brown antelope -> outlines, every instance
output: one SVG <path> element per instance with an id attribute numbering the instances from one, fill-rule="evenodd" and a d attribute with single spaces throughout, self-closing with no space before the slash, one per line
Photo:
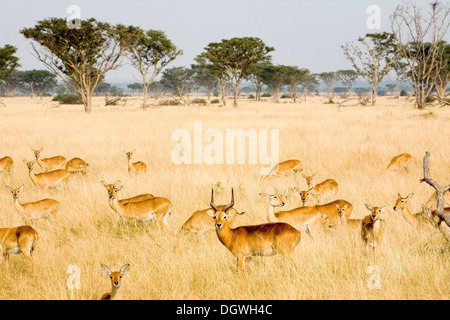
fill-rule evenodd
<path id="1" fill-rule="evenodd" d="M 136 150 L 132 150 L 134 151 L 126 152 L 125 153 L 127 157 L 128 169 L 128 173 L 131 174 L 136 174 L 145 173 L 147 169 L 147 167 L 145 163 L 141 161 L 136 162 L 132 163 L 131 158 L 131 157 L 135 151 Z"/>
<path id="2" fill-rule="evenodd" d="M 313 187 L 312 182 L 313 178 L 315 175 L 315 174 L 308 176 L 307 176 L 304 174 L 301 175 L 305 178 L 307 185 L 308 189 L 312 188 Z"/>
<path id="3" fill-rule="evenodd" d="M 361 238 L 368 251 L 370 246 L 374 250 L 380 243 L 383 237 L 384 233 L 384 228 L 385 220 L 380 217 L 381 213 L 385 211 L 386 207 L 371 207 L 365 203 L 366 208 L 372 213 L 363 218 L 361 226 Z"/>
<path id="4" fill-rule="evenodd" d="M 279 163 L 275 165 L 267 175 L 265 175 L 261 176 L 261 180 L 264 180 L 269 177 L 278 176 L 284 175 L 287 176 L 291 174 L 297 174 L 297 173 L 302 171 L 303 170 L 302 166 L 302 162 L 298 160 L 293 159 L 291 160 L 287 160 Z"/>
<path id="5" fill-rule="evenodd" d="M 38 232 L 30 226 L 18 226 L 20 227 L 6 228 L 0 228 L 0 250 L 4 257 L 7 264 L 9 260 L 9 254 L 15 254 L 22 253 L 33 271 L 33 263 L 32 254 L 39 238 Z"/>
<path id="6" fill-rule="evenodd" d="M 393 158 L 392 159 L 390 163 L 387 167 L 386 169 L 399 169 L 404 168 L 408 173 L 409 171 L 409 165 L 411 161 L 412 157 L 411 155 L 407 153 L 403 153 Z"/>
<path id="7" fill-rule="evenodd" d="M 293 188 L 299 193 L 303 206 L 306 205 L 309 196 L 314 197 L 317 201 L 319 203 L 323 202 L 328 200 L 335 199 L 338 191 L 338 186 L 337 182 L 333 179 L 328 179 L 321 182 L 312 187 L 305 191 L 300 190 L 297 186 Z"/>
<path id="8" fill-rule="evenodd" d="M 13 161 L 11 157 L 7 156 L 0 158 L 0 173 L 3 172 L 11 173 L 13 168 Z"/>
<path id="9" fill-rule="evenodd" d="M 52 188 L 63 187 L 65 186 L 70 175 L 70 173 L 64 169 L 59 169 L 47 172 L 35 174 L 33 170 L 36 160 L 28 161 L 24 160 L 28 168 L 30 178 L 34 184 L 39 186 L 46 190 Z"/>
<path id="10" fill-rule="evenodd" d="M 88 163 L 82 159 L 80 158 L 73 158 L 68 161 L 67 162 L 65 166 L 65 170 L 69 171 L 71 173 L 81 172 L 82 174 L 86 174 L 86 170 L 88 166 Z"/>
<path id="11" fill-rule="evenodd" d="M 123 187 L 118 180 L 112 187 L 104 181 L 101 182 L 107 190 L 110 207 L 121 216 L 127 219 L 136 225 L 136 220 L 145 221 L 149 221 L 155 219 L 160 230 L 163 223 L 167 227 L 169 227 L 167 220 L 170 215 L 172 204 L 170 200 L 162 197 L 150 197 L 141 201 L 119 202 L 117 194 Z"/>
<path id="12" fill-rule="evenodd" d="M 230 227 L 229 218 L 237 213 L 234 207 L 234 193 L 232 188 L 232 195 L 230 203 L 220 210 L 214 203 L 214 194 L 212 190 L 210 208 L 206 212 L 213 218 L 215 222 L 216 233 L 220 242 L 237 258 L 237 272 L 243 271 L 246 258 L 252 256 L 267 256 L 274 255 L 278 253 L 291 260 L 291 264 L 293 263 L 291 255 L 294 249 L 299 243 L 301 238 L 301 234 L 297 229 L 286 223 L 271 223 L 247 226 L 241 226 L 233 229 Z"/>
<path id="13" fill-rule="evenodd" d="M 414 196 L 414 193 L 409 194 L 407 197 L 402 197 L 398 192 L 396 203 L 393 208 L 395 210 L 393 211 L 402 210 L 402 215 L 406 222 L 410 225 L 414 227 L 420 228 L 428 226 L 428 221 L 423 212 L 422 211 L 415 213 L 411 213 L 408 205 L 408 201 Z M 436 204 L 434 204 L 434 208 L 432 207 L 430 208 L 432 213 L 431 213 L 436 222 L 439 222 L 439 217 L 435 215 Z M 444 208 L 444 212 L 449 212 L 450 208 L 446 207 L 448 208 Z"/>
<path id="14" fill-rule="evenodd" d="M 275 212 L 275 207 L 279 207 L 284 206 L 284 203 L 279 195 L 270 195 L 263 193 L 259 193 L 264 198 L 269 199 L 268 212 L 268 222 L 284 222 L 289 224 L 298 230 L 308 232 L 309 234 L 321 227 L 321 214 L 327 215 L 330 219 L 331 224 L 339 224 L 339 217 L 338 212 L 336 209 L 336 204 L 343 206 L 347 205 L 348 207 L 345 214 L 349 216 L 353 209 L 353 205 L 347 201 L 339 199 L 329 203 L 321 205 L 309 206 L 305 206 L 285 211 L 281 211 Z"/>
<path id="15" fill-rule="evenodd" d="M 152 198 L 154 198 L 154 194 L 145 193 L 147 194 L 142 194 L 128 198 L 120 199 L 119 198 L 118 202 L 120 205 L 124 205 L 130 202 L 138 202 Z M 119 180 L 112 184 L 106 184 L 106 182 L 102 181 L 102 183 L 107 185 L 104 187 L 107 189 L 116 189 L 116 193 L 117 192 L 117 188 L 121 187 L 121 181 Z M 110 206 L 112 201 L 113 200 L 109 200 Z"/>
<path id="16" fill-rule="evenodd" d="M 434 191 L 432 195 L 429 198 L 425 205 L 432 210 L 436 210 L 437 208 L 437 202 L 436 195 L 436 191 Z M 450 191 L 448 191 L 443 194 L 444 204 L 444 206 L 450 206 Z"/>
<path id="17" fill-rule="evenodd" d="M 213 220 L 212 220 L 207 212 L 209 208 L 201 210 L 195 211 L 189 219 L 185 222 L 181 228 L 179 233 L 197 233 L 200 242 L 202 241 L 206 232 L 210 231 L 215 229 L 215 224 Z M 237 212 L 236 210 L 236 214 L 231 215 L 228 219 L 230 226 L 232 226 L 234 221 L 238 215 L 244 214 L 246 212 Z M 217 205 L 218 210 L 223 210 L 227 205 Z"/>
<path id="18" fill-rule="evenodd" d="M 112 287 L 111 292 L 104 293 L 101 297 L 101 300 L 118 300 L 122 299 L 122 295 L 118 292 L 121 285 L 122 279 L 128 272 L 130 268 L 130 264 L 125 264 L 120 270 L 120 271 L 111 272 L 109 268 L 105 265 L 101 263 L 101 268 L 104 273 L 111 279 L 111 283 Z"/>
<path id="19" fill-rule="evenodd" d="M 59 169 L 65 169 L 66 164 L 67 160 L 62 156 L 57 156 L 41 159 L 40 154 L 43 149 L 43 148 L 36 150 L 32 148 L 32 150 L 34 153 L 36 160 L 38 164 L 43 170 L 44 172 L 51 171 Z"/>
<path id="20" fill-rule="evenodd" d="M 348 203 L 343 206 L 338 205 L 340 204 L 336 204 L 336 208 L 337 208 L 340 219 L 340 224 L 349 231 L 353 232 L 354 231 L 360 231 L 362 224 L 362 220 L 364 219 L 351 219 L 349 218 L 349 214 L 344 213 L 348 207 Z"/>
<path id="21" fill-rule="evenodd" d="M 59 202 L 53 199 L 43 199 L 38 201 L 21 204 L 18 198 L 24 187 L 23 185 L 17 189 L 11 188 L 7 186 L 5 187 L 12 193 L 16 210 L 21 214 L 22 214 L 26 221 L 26 224 L 29 225 L 32 220 L 36 220 L 42 218 L 49 218 L 58 212 L 60 206 Z"/>

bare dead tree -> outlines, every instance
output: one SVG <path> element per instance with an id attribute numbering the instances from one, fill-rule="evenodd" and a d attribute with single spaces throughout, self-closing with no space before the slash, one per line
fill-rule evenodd
<path id="1" fill-rule="evenodd" d="M 410 75 L 409 80 L 414 89 L 417 107 L 422 108 L 425 104 L 425 98 L 429 96 L 434 86 L 434 82 L 444 66 L 442 60 L 445 46 L 442 45 L 450 25 L 450 5 L 437 2 L 431 3 L 431 11 L 426 16 L 417 4 L 413 3 L 397 6 L 391 18 L 391 25 L 392 31 L 395 36 L 397 44 L 401 57 L 405 59 L 410 71 Z"/>
<path id="2" fill-rule="evenodd" d="M 422 209 L 425 216 L 432 225 L 436 228 L 442 233 L 446 240 L 450 242 L 450 211 L 445 212 L 444 207 L 444 193 L 450 190 L 450 184 L 442 186 L 430 177 L 429 166 L 429 159 L 430 153 L 427 151 L 425 154 L 423 161 L 424 178 L 419 181 L 425 182 L 434 188 L 436 190 L 437 210 L 430 212 L 429 208 L 422 204 Z M 436 221 L 435 216 L 437 219 Z"/>

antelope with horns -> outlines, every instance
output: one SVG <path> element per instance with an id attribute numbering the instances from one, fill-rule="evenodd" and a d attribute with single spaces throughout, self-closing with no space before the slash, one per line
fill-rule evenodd
<path id="1" fill-rule="evenodd" d="M 293 264 L 292 255 L 293 251 L 300 241 L 302 233 L 287 223 L 271 223 L 247 226 L 241 226 L 234 229 L 230 227 L 229 218 L 236 214 L 236 210 L 233 208 L 234 204 L 234 193 L 232 188 L 232 193 L 231 202 L 220 210 L 214 203 L 214 192 L 212 189 L 210 207 L 207 212 L 214 219 L 215 223 L 216 233 L 220 242 L 237 258 L 237 271 L 240 272 L 244 269 L 245 259 L 252 256 L 267 256 L 279 254 L 289 259 Z"/>

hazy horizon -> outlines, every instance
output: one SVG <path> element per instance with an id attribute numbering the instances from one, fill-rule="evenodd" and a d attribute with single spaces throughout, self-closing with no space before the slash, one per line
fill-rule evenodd
<path id="1" fill-rule="evenodd" d="M 119 23 L 139 26 L 145 29 L 156 29 L 164 31 L 167 35 L 184 53 L 168 66 L 190 66 L 195 56 L 203 51 L 208 43 L 234 37 L 254 36 L 262 39 L 266 44 L 275 48 L 271 58 L 274 64 L 294 65 L 303 68 L 307 68 L 316 73 L 353 68 L 344 56 L 340 47 L 347 42 L 353 41 L 369 32 L 377 32 L 390 31 L 389 18 L 394 9 L 401 1 L 361 1 L 351 0 L 338 2 L 329 0 L 314 2 L 289 0 L 273 1 L 266 0 L 226 1 L 191 0 L 156 0 L 143 2 L 138 0 L 120 1 L 52 1 L 48 0 L 30 3 L 23 0 L 9 2 L 0 13 L 0 47 L 9 44 L 17 47 L 21 66 L 18 70 L 45 69 L 44 65 L 33 56 L 31 42 L 23 37 L 19 32 L 22 28 L 34 26 L 37 21 L 52 17 L 70 18 L 67 8 L 73 4 L 80 8 L 81 19 L 93 18 L 114 24 Z M 128 83 L 138 81 L 137 72 L 123 60 L 124 64 L 117 69 L 107 73 L 105 81 L 113 83 Z M 371 15 L 367 10 L 372 4 L 380 8 L 380 29 L 368 29 L 367 21 Z M 429 2 L 417 2 L 421 5 Z"/>

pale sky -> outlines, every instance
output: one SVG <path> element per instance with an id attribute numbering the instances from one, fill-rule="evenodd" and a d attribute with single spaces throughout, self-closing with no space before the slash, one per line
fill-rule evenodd
<path id="1" fill-rule="evenodd" d="M 37 21 L 50 17 L 70 17 L 66 10 L 71 4 L 80 7 L 81 19 L 93 18 L 105 22 L 139 26 L 145 29 L 156 29 L 164 31 L 167 35 L 184 53 L 168 66 L 190 66 L 195 56 L 201 52 L 211 42 L 216 42 L 234 37 L 252 36 L 261 38 L 266 44 L 276 49 L 272 54 L 274 64 L 294 65 L 315 72 L 336 71 L 340 69 L 351 69 L 351 65 L 343 56 L 341 47 L 345 42 L 356 41 L 358 37 L 370 32 L 390 31 L 389 17 L 395 8 L 402 1 L 382 0 L 333 0 L 318 0 L 314 1 L 294 0 L 128 0 L 58 0 L 11 0 L 3 1 L 0 13 L 0 47 L 8 43 L 17 47 L 21 65 L 20 70 L 45 69 L 44 65 L 33 56 L 30 42 L 18 32 L 21 28 L 34 26 Z M 107 74 L 106 82 L 135 82 L 137 74 L 130 65 L 123 65 L 118 69 Z M 380 8 L 380 29 L 370 29 L 366 24 L 372 13 L 367 13 L 368 7 L 375 5 Z M 426 7 L 431 0 L 423 0 L 416 2 Z"/>

